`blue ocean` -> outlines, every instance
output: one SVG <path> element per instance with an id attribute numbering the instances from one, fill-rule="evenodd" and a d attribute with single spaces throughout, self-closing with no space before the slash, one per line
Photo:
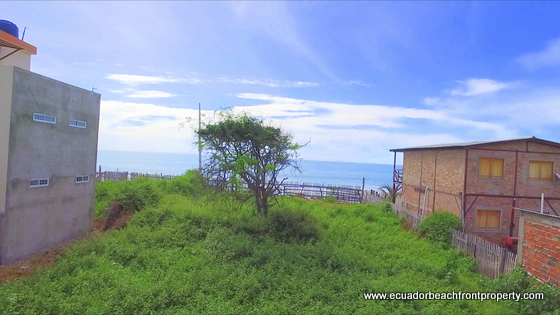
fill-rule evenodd
<path id="1" fill-rule="evenodd" d="M 303 160 L 301 164 L 301 173 L 287 171 L 281 174 L 281 178 L 289 178 L 285 181 L 344 186 L 361 187 L 363 178 L 365 178 L 365 189 L 375 189 L 382 185 L 392 183 L 392 165 L 336 162 L 315 161 Z M 191 169 L 198 168 L 198 155 L 189 154 L 161 153 L 127 152 L 98 150 L 97 166 L 101 166 L 102 171 L 124 171 L 155 174 L 172 175 L 180 175 Z"/>

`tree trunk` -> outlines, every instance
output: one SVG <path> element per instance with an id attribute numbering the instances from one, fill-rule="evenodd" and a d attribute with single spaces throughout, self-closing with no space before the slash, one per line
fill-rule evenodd
<path id="1" fill-rule="evenodd" d="M 269 215 L 268 214 L 268 210 L 269 206 L 267 198 L 262 192 L 257 190 L 258 191 L 254 191 L 255 199 L 255 203 L 257 210 L 257 212 L 265 216 Z"/>
<path id="2" fill-rule="evenodd" d="M 253 194 L 254 192 L 255 200 L 255 204 L 257 211 L 257 213 L 261 214 L 261 210 L 260 197 L 258 191 L 254 191 Z"/>
<path id="3" fill-rule="evenodd" d="M 268 199 L 266 195 L 264 195 L 261 200 L 262 206 L 262 207 L 261 211 L 264 216 L 267 216 L 269 208 Z"/>

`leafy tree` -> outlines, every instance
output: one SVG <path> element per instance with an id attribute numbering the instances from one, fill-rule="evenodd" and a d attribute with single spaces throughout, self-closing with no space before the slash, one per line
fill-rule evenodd
<path id="1" fill-rule="evenodd" d="M 257 211 L 264 216 L 268 215 L 269 202 L 279 191 L 279 187 L 285 179 L 278 181 L 278 174 L 289 166 L 299 171 L 299 162 L 297 152 L 302 146 L 294 142 L 293 136 L 284 132 L 279 128 L 268 125 L 261 119 L 253 117 L 245 113 L 236 115 L 229 111 L 223 111 L 219 114 L 223 117 L 219 122 L 207 125 L 195 132 L 201 137 L 200 144 L 210 156 L 203 168 L 203 174 L 215 184 L 222 188 L 232 186 L 238 190 L 244 182 L 251 192 L 255 200 Z"/>

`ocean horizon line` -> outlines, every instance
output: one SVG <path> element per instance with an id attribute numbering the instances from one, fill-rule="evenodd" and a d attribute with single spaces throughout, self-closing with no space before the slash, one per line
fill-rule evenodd
<path id="1" fill-rule="evenodd" d="M 152 154 L 163 154 L 182 155 L 193 156 L 198 159 L 198 153 L 191 153 L 169 152 L 158 152 L 136 151 L 130 151 L 114 150 L 110 150 L 98 149 L 98 156 L 100 151 L 106 152 L 125 153 L 129 153 Z M 393 166 L 393 163 L 381 163 L 359 162 L 350 161 L 334 160 L 326 160 L 308 159 L 300 158 L 304 161 L 319 162 L 325 162 L 340 163 L 361 164 L 380 165 Z M 403 166 L 398 164 L 397 164 L 397 166 Z"/>

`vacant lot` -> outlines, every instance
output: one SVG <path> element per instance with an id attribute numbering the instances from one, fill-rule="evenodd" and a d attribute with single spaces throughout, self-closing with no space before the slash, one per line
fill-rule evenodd
<path id="1" fill-rule="evenodd" d="M 280 198 L 268 218 L 257 216 L 251 203 L 240 205 L 227 194 L 215 194 L 204 189 L 193 172 L 168 182 L 144 179 L 131 182 L 97 184 L 96 217 L 105 216 L 103 209 L 117 196 L 126 207 L 137 212 L 126 228 L 109 232 L 74 245 L 58 258 L 56 263 L 33 276 L 0 286 L 0 314 L 141 314 L 148 313 L 181 314 L 518 314 L 519 306 L 509 301 L 390 300 L 380 301 L 365 300 L 362 294 L 370 292 L 471 292 L 491 290 L 496 284 L 473 272 L 474 261 L 453 250 L 445 250 L 403 230 L 397 217 L 373 205 L 342 204 L 332 200 L 310 201 L 298 198 Z"/>

